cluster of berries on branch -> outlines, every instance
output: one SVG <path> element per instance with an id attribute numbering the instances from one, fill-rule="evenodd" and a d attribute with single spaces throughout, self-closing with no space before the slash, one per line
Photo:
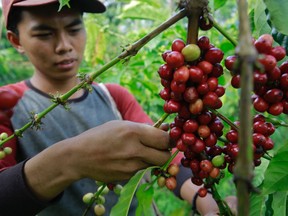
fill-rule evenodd
<path id="1" fill-rule="evenodd" d="M 288 61 L 283 62 L 278 66 L 277 64 L 286 57 L 286 52 L 284 47 L 280 46 L 273 46 L 274 39 L 271 35 L 267 34 L 263 34 L 257 39 L 253 40 L 252 44 L 254 45 L 259 54 L 257 61 L 258 65 L 255 66 L 254 75 L 254 93 L 252 96 L 253 103 L 255 110 L 262 113 L 267 112 L 272 115 L 277 116 L 283 113 L 288 114 Z M 240 72 L 236 71 L 235 69 L 237 62 L 238 57 L 235 55 L 231 55 L 233 56 L 228 56 L 225 60 L 225 65 L 228 70 L 232 73 L 231 85 L 235 88 L 240 88 Z"/>
<path id="2" fill-rule="evenodd" d="M 165 63 L 159 67 L 158 73 L 161 79 L 161 83 L 163 87 L 159 94 L 161 98 L 165 101 L 163 108 L 166 113 L 172 113 L 176 114 L 174 120 L 170 125 L 169 135 L 176 143 L 176 148 L 184 155 L 181 161 L 184 167 L 189 167 L 193 173 L 192 182 L 197 185 L 203 185 L 203 179 L 208 177 L 217 178 L 220 176 L 220 169 L 223 163 L 219 166 L 219 160 L 224 160 L 224 156 L 221 155 L 222 151 L 221 147 L 217 145 L 217 139 L 223 135 L 223 131 L 224 126 L 220 118 L 215 115 L 211 110 L 215 110 L 222 107 L 222 101 L 219 99 L 225 94 L 225 88 L 218 83 L 218 79 L 223 73 L 223 68 L 221 64 L 224 54 L 220 49 L 215 47 L 206 36 L 202 36 L 197 40 L 197 44 L 186 44 L 180 39 L 175 39 L 172 43 L 171 50 L 166 51 L 161 55 Z M 204 196 L 206 188 L 201 188 L 201 194 Z M 212 159 L 217 156 L 214 160 L 213 166 Z"/>

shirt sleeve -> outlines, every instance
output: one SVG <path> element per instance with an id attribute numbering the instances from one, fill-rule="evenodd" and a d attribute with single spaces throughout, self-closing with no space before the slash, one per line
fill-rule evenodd
<path id="1" fill-rule="evenodd" d="M 0 204 L 1 214 L 6 216 L 25 215 L 35 215 L 47 206 L 48 206 L 48 203 L 39 201 L 33 194 L 28 187 L 25 180 L 23 171 L 26 161 L 24 161 L 4 170 L 0 174 L 0 180 L 1 184 L 0 191 Z"/>
<path id="2" fill-rule="evenodd" d="M 110 84 L 106 84 L 106 86 L 114 100 L 120 113 L 121 113 L 123 119 L 125 120 L 129 120 L 131 121 L 144 123 L 153 124 L 153 122 L 150 118 L 144 111 L 136 99 L 128 90 L 121 86 L 117 84 L 116 84 L 108 83 Z"/>

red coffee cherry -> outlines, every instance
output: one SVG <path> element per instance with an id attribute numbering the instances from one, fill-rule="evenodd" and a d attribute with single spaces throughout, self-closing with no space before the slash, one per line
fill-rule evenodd
<path id="1" fill-rule="evenodd" d="M 205 197 L 207 194 L 207 189 L 203 187 L 201 187 L 198 191 L 199 197 Z"/>
<path id="2" fill-rule="evenodd" d="M 185 42 L 181 39 L 175 39 L 172 43 L 171 47 L 172 51 L 176 51 L 181 52 L 182 50 L 185 46 Z"/>
<path id="3" fill-rule="evenodd" d="M 166 178 L 166 182 L 165 183 L 166 187 L 170 190 L 174 190 L 175 189 L 177 185 L 176 178 L 173 176 L 169 176 L 171 177 Z"/>
<path id="4" fill-rule="evenodd" d="M 170 67 L 174 68 L 178 68 L 184 64 L 184 57 L 180 52 L 176 51 L 172 51 L 168 53 L 166 57 L 166 62 Z"/>

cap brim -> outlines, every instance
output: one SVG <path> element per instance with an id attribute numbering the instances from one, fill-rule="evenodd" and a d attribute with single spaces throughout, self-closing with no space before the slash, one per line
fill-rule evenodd
<path id="1" fill-rule="evenodd" d="M 73 3 L 76 3 L 78 8 L 82 11 L 84 12 L 93 13 L 102 13 L 106 11 L 106 6 L 105 8 L 104 4 L 97 0 L 79 0 L 82 2 L 79 4 L 77 4 L 77 0 L 73 2 L 73 0 L 71 0 L 71 5 L 73 9 Z M 13 6 L 20 6 L 24 7 L 33 6 L 39 6 L 52 3 L 58 2 L 58 0 L 24 0 L 26 1 L 21 1 L 13 4 Z"/>

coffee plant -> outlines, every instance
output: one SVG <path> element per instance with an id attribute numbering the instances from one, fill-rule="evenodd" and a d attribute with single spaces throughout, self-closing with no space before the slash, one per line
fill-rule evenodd
<path id="1" fill-rule="evenodd" d="M 286 215 L 286 206 L 288 173 L 286 172 L 288 148 L 287 144 L 283 143 L 276 150 L 273 136 L 280 127 L 287 127 L 286 123 L 281 120 L 288 114 L 288 62 L 287 57 L 288 39 L 288 30 L 285 24 L 276 17 L 288 11 L 288 3 L 281 1 L 264 1 L 267 6 L 265 12 L 268 18 L 267 23 L 272 29 L 271 34 L 266 33 L 262 34 L 257 38 L 253 38 L 250 31 L 251 23 L 247 14 L 247 2 L 243 0 L 238 0 L 239 26 L 239 35 L 237 41 L 230 36 L 227 30 L 223 29 L 210 12 L 209 0 L 181 0 L 178 5 L 179 11 L 172 17 L 143 38 L 126 47 L 121 54 L 94 73 L 81 75 L 82 82 L 64 95 L 55 95 L 51 106 L 42 112 L 31 116 L 32 120 L 11 135 L 4 132 L 0 134 L 0 146 L 15 136 L 20 136 L 30 127 L 37 127 L 41 123 L 41 119 L 57 106 L 65 104 L 69 97 L 81 88 L 88 88 L 94 79 L 119 62 L 126 61 L 157 35 L 166 30 L 180 20 L 187 18 L 187 34 L 185 38 L 175 38 L 160 56 L 162 62 L 157 71 L 162 88 L 159 92 L 159 96 L 163 101 L 163 115 L 153 126 L 158 127 L 168 119 L 173 119 L 169 124 L 169 134 L 176 144 L 176 150 L 163 167 L 153 167 L 140 171 L 124 186 L 109 183 L 95 182 L 98 186 L 98 191 L 84 194 L 82 199 L 87 208 L 83 215 L 87 214 L 88 210 L 93 207 L 96 215 L 103 215 L 105 211 L 105 194 L 112 191 L 120 196 L 118 202 L 112 210 L 111 215 L 127 215 L 132 198 L 136 194 L 139 204 L 137 212 L 142 212 L 146 215 L 152 214 L 149 210 L 153 200 L 153 194 L 155 186 L 172 190 L 176 188 L 179 165 L 173 161 L 176 156 L 181 156 L 181 165 L 191 170 L 191 182 L 201 187 L 198 192 L 199 197 L 205 197 L 209 191 L 219 206 L 220 215 L 232 215 L 231 211 L 219 194 L 217 186 L 224 178 L 226 171 L 233 175 L 237 193 L 239 215 Z M 240 92 L 238 120 L 233 121 L 220 110 L 226 104 L 221 100 L 227 93 L 227 89 L 230 85 Z M 207 35 L 213 27 L 235 47 L 235 53 L 226 57 L 224 52 L 213 44 L 213 42 Z M 0 90 L 0 96 L 8 103 L 0 104 L 0 109 L 5 109 L 10 117 L 11 108 L 17 103 L 18 97 L 16 93 Z M 11 148 L 1 148 L 0 159 L 11 153 Z M 230 82 L 221 85 L 221 79 L 225 74 L 230 76 Z M 142 183 L 143 178 L 147 173 L 151 175 L 150 181 Z M 69 1 L 60 0 L 60 8 L 66 5 Z M 1 123 L 5 124 L 8 120 L 0 116 Z M 268 8 L 279 8 L 278 13 Z"/>

